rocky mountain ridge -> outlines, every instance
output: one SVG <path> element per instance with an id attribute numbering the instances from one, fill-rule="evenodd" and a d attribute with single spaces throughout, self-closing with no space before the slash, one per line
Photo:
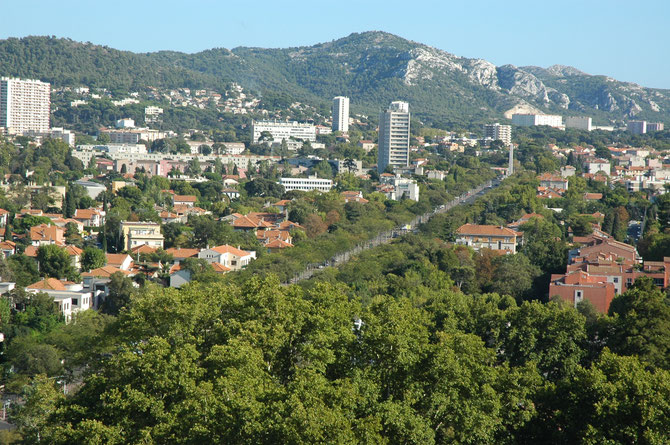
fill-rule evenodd
<path id="1" fill-rule="evenodd" d="M 407 100 L 418 117 L 443 124 L 459 124 L 501 118 L 513 109 L 530 110 L 567 115 L 590 115 L 599 123 L 621 122 L 633 118 L 670 123 L 670 90 L 652 89 L 602 76 L 591 75 L 569 66 L 554 65 L 547 68 L 533 66 L 495 65 L 485 60 L 465 58 L 384 32 L 373 31 L 353 34 L 340 39 L 311 46 L 277 49 L 239 47 L 231 50 L 220 48 L 189 54 L 169 51 L 137 54 L 70 40 L 45 37 L 0 40 L 0 75 L 35 77 L 60 85 L 88 85 L 128 91 L 152 86 L 172 88 L 221 88 L 226 82 L 234 82 L 262 94 L 269 91 L 285 94 L 307 103 L 325 104 L 335 95 L 349 95 L 354 110 L 374 114 L 393 100 Z"/>

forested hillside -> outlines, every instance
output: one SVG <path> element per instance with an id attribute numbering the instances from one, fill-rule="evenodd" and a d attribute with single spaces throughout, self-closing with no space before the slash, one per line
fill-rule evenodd
<path id="1" fill-rule="evenodd" d="M 235 82 L 259 94 L 286 94 L 296 100 L 314 105 L 326 104 L 334 95 L 351 96 L 353 110 L 374 115 L 393 100 L 408 100 L 419 117 L 441 127 L 462 126 L 495 118 L 499 119 L 516 105 L 563 115 L 589 115 L 602 125 L 634 118 L 670 123 L 670 93 L 666 90 L 651 89 L 601 76 L 585 74 L 573 68 L 556 66 L 547 69 L 535 67 L 496 66 L 484 60 L 464 58 L 383 32 L 365 32 L 315 46 L 280 49 L 257 48 L 213 49 L 191 54 L 167 51 L 145 54 L 137 54 L 65 39 L 33 37 L 0 41 L 0 74 L 5 75 L 38 78 L 57 85 L 88 85 L 123 91 L 155 87 L 176 88 L 181 87 L 222 89 L 227 82 Z"/>

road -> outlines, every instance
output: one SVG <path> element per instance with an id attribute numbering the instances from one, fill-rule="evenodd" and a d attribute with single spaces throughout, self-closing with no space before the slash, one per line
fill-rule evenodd
<path id="1" fill-rule="evenodd" d="M 340 265 L 348 261 L 353 257 L 368 249 L 384 244 L 390 243 L 394 239 L 399 237 L 407 233 L 416 231 L 419 225 L 423 224 L 429 220 L 434 216 L 446 212 L 459 205 L 472 203 L 479 197 L 486 193 L 491 189 L 500 185 L 500 180 L 495 179 L 471 190 L 446 204 L 434 209 L 431 211 L 417 217 L 408 224 L 404 224 L 386 232 L 381 233 L 374 238 L 358 244 L 353 248 L 345 252 L 336 255 L 325 262 L 308 264 L 305 270 L 293 277 L 289 282 L 283 284 L 294 284 L 312 277 L 314 273 L 326 267 L 332 267 Z"/>

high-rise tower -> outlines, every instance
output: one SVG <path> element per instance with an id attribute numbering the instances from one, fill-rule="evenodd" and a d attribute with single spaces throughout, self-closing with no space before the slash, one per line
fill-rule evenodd
<path id="1" fill-rule="evenodd" d="M 333 99 L 332 112 L 332 131 L 339 131 L 343 133 L 348 133 L 349 117 L 349 97 L 338 96 Z"/>
<path id="2" fill-rule="evenodd" d="M 21 134 L 25 131 L 48 132 L 50 127 L 50 84 L 36 80 L 26 80 L 2 77 L 0 81 L 0 127 L 4 127 L 10 134 Z"/>
<path id="3" fill-rule="evenodd" d="M 379 125 L 378 162 L 377 168 L 379 172 L 383 172 L 389 164 L 395 167 L 407 167 L 409 163 L 410 121 L 409 103 L 398 101 L 394 101 L 390 105 L 387 111 L 381 113 Z"/>

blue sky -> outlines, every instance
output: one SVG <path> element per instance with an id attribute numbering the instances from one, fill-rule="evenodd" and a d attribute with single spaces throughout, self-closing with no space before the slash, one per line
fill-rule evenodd
<path id="1" fill-rule="evenodd" d="M 117 0 L 109 2 L 73 0 L 22 0 L 5 3 L 0 10 L 0 38 L 34 35 L 53 35 L 138 52 L 147 52 L 165 49 L 188 52 L 195 52 L 214 47 L 233 48 L 237 46 L 284 47 L 307 45 L 333 40 L 357 31 L 382 30 L 462 56 L 482 58 L 499 65 L 507 64 L 548 66 L 554 64 L 570 65 L 591 74 L 604 74 L 620 80 L 635 82 L 647 87 L 670 88 L 670 34 L 667 23 L 670 18 L 670 0 L 632 2 L 620 0 L 509 1 L 497 0 L 442 1 L 348 0 L 314 2 L 292 1 L 162 0 Z"/>

